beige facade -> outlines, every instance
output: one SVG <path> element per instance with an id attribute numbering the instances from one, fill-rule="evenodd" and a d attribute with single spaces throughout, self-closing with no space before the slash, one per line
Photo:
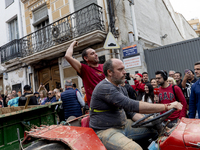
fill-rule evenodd
<path id="1" fill-rule="evenodd" d="M 88 29 L 84 29 L 87 27 L 93 26 L 94 20 L 89 18 L 85 15 L 81 16 L 70 16 L 70 12 L 74 10 L 70 7 L 74 7 L 72 1 L 68 0 L 21 0 L 24 5 L 25 22 L 27 35 L 30 34 L 25 40 L 24 44 L 27 45 L 26 50 L 30 52 L 31 50 L 31 55 L 21 58 L 20 61 L 30 66 L 34 70 L 30 77 L 31 85 L 34 89 L 36 91 L 42 82 L 49 90 L 53 90 L 59 83 L 63 89 L 64 87 L 64 82 L 69 79 L 76 83 L 79 90 L 82 85 L 82 81 L 75 70 L 69 65 L 65 66 L 62 62 L 63 62 L 63 56 L 67 48 L 76 37 L 76 41 L 81 41 L 81 44 L 75 48 L 74 56 L 80 61 L 82 61 L 81 52 L 83 49 L 89 46 L 96 50 L 100 57 L 105 57 L 105 61 L 110 58 L 110 51 L 103 49 L 103 44 L 106 37 L 106 32 L 98 29 L 94 30 L 91 28 L 91 32 L 87 32 Z M 40 11 L 43 7 L 48 14 L 47 24 L 43 24 L 45 20 L 38 14 L 40 18 L 39 22 L 34 18 L 36 13 Z M 50 44 L 54 43 L 54 45 L 35 52 L 34 48 L 35 49 L 39 49 L 46 44 Z M 84 10 L 88 11 L 93 11 L 98 10 L 94 6 Z M 85 19 L 89 19 L 89 25 L 83 28 Z M 77 25 L 83 24 L 83 25 L 76 27 L 75 21 L 84 20 Z M 72 38 L 65 41 L 60 41 L 65 38 Z M 58 36 L 54 35 L 54 33 L 58 33 Z M 107 17 L 108 16 L 103 16 L 102 19 Z M 104 23 L 108 23 L 104 19 Z M 65 17 L 69 15 L 66 20 Z M 47 25 L 48 25 L 49 23 L 49 29 Z M 57 20 L 61 19 L 61 21 Z M 105 27 L 106 29 L 109 27 Z"/>
<path id="2" fill-rule="evenodd" d="M 194 29 L 198 36 L 200 36 L 200 24 L 199 19 L 191 19 L 193 20 L 189 20 L 188 22 L 192 27 Z"/>
<path id="3" fill-rule="evenodd" d="M 62 1 L 64 0 L 52 0 L 51 3 L 52 15 L 53 21 L 55 21 L 63 17 L 68 15 L 70 13 L 69 8 L 69 4 L 68 0 Z"/>
<path id="4" fill-rule="evenodd" d="M 69 8 L 69 4 L 68 0 L 22 0 L 23 4 L 24 2 L 24 7 L 25 13 L 24 11 L 25 17 L 26 30 L 27 34 L 29 34 L 34 31 L 30 30 L 33 28 L 31 28 L 33 21 L 33 11 L 34 11 L 46 5 L 46 6 L 48 9 L 48 15 L 52 16 L 52 22 L 57 20 L 65 16 L 69 15 L 70 11 Z"/>

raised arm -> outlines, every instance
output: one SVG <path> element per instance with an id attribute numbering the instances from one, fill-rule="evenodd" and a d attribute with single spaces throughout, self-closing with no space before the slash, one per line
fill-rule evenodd
<path id="1" fill-rule="evenodd" d="M 80 74 L 81 72 L 81 63 L 79 61 L 72 57 L 73 53 L 74 45 L 75 47 L 78 43 L 79 42 L 75 41 L 74 42 L 73 41 L 67 50 L 65 56 L 66 59 L 75 70 Z"/>
<path id="2" fill-rule="evenodd" d="M 190 74 L 191 73 L 187 72 L 184 77 L 182 83 L 181 82 L 182 88 L 186 89 L 184 88 L 186 88 L 186 84 L 188 79 L 190 75 Z"/>
<path id="3" fill-rule="evenodd" d="M 38 91 L 36 92 L 40 92 L 42 85 L 40 85 Z"/>

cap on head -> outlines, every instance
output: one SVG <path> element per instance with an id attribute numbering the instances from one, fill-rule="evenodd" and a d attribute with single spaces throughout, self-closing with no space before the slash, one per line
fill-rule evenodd
<path id="1" fill-rule="evenodd" d="M 135 74 L 139 76 L 142 78 L 143 78 L 143 75 L 139 73 Z"/>

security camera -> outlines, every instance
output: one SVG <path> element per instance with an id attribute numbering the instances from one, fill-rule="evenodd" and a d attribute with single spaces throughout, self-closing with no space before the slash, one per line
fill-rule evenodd
<path id="1" fill-rule="evenodd" d="M 164 39 L 169 35 L 165 34 L 166 35 L 160 37 L 163 39 Z"/>

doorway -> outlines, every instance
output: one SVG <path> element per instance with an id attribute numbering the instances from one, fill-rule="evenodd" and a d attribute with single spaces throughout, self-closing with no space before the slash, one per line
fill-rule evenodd
<path id="1" fill-rule="evenodd" d="M 59 66 L 57 65 L 55 66 L 48 67 L 39 71 L 39 85 L 43 84 L 47 90 L 47 91 L 54 90 L 56 88 L 60 89 L 61 88 L 60 79 Z"/>

